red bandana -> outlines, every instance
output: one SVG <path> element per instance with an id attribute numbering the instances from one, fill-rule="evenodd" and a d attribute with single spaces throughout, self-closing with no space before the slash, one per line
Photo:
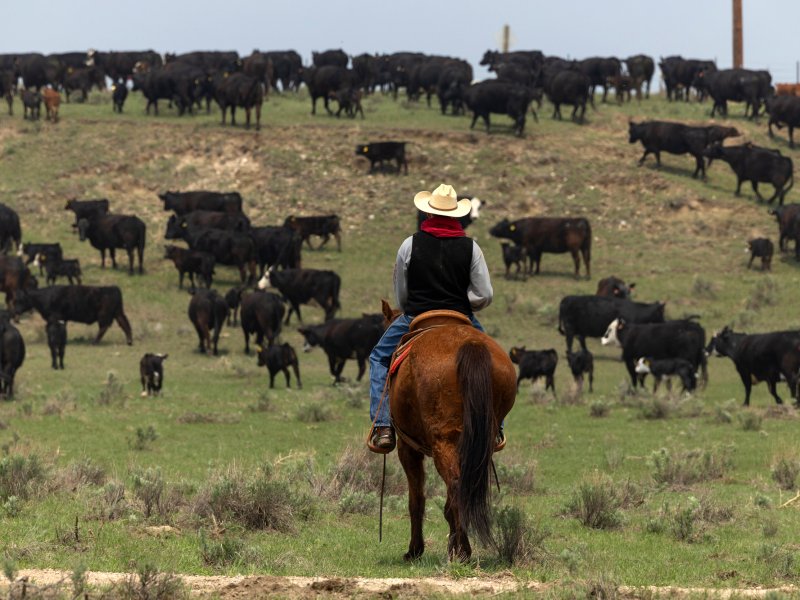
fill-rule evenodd
<path id="1" fill-rule="evenodd" d="M 466 235 L 460 222 L 455 218 L 436 215 L 431 215 L 421 223 L 420 230 L 430 234 L 438 238 L 445 238 L 464 237 Z"/>

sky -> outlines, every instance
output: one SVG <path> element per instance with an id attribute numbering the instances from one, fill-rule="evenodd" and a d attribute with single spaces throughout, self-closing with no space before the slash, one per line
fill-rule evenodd
<path id="1" fill-rule="evenodd" d="M 626 56 L 643 53 L 654 57 L 679 54 L 687 58 L 716 59 L 719 69 L 732 66 L 732 0 L 401 0 L 397 2 L 350 0 L 344 2 L 311 0 L 29 0 L 4 3 L 0 52 L 60 52 L 88 50 L 155 50 L 161 53 L 200 50 L 236 50 L 244 56 L 254 50 L 297 50 L 308 64 L 313 50 L 342 48 L 349 54 L 406 51 L 448 55 L 470 61 L 479 80 L 488 75 L 478 64 L 485 50 L 499 48 L 503 24 L 511 26 L 512 50 L 540 49 L 546 54 L 578 59 L 593 56 Z M 770 69 L 774 82 L 795 82 L 797 62 L 800 58 L 800 0 L 743 0 L 745 68 Z"/>

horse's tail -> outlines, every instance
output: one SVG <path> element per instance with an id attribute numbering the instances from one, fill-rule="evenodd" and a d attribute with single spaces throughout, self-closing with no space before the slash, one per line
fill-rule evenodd
<path id="1" fill-rule="evenodd" d="M 489 502 L 491 490 L 489 476 L 497 426 L 492 409 L 492 362 L 488 348 L 480 342 L 468 342 L 459 349 L 456 357 L 457 375 L 463 401 L 463 430 L 458 447 L 460 474 L 456 496 L 459 515 L 464 530 L 472 529 L 486 545 L 494 545 L 491 527 L 491 519 Z"/>

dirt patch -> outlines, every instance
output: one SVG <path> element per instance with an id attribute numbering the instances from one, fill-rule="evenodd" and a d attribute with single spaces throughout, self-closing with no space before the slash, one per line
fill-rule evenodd
<path id="1" fill-rule="evenodd" d="M 426 598 L 435 595 L 450 595 L 491 596 L 525 590 L 542 593 L 559 586 L 558 582 L 546 584 L 521 580 L 507 575 L 492 577 L 450 579 L 445 577 L 407 578 L 345 578 L 253 576 L 178 576 L 192 597 L 199 598 L 211 597 L 232 600 L 257 597 L 328 598 L 380 597 L 385 598 Z M 799 592 L 795 585 L 776 588 L 730 588 L 726 589 L 665 587 L 651 586 L 643 587 L 621 586 L 616 589 L 621 598 L 636 598 L 658 596 L 677 598 L 699 597 L 724 598 L 738 597 L 761 598 L 777 593 L 791 595 Z M 58 589 L 71 590 L 70 571 L 44 570 L 19 570 L 14 587 L 14 594 L 21 592 L 23 581 L 28 593 L 45 590 L 50 592 Z M 93 588 L 106 589 L 122 585 L 134 575 L 123 573 L 87 572 L 86 576 L 88 585 Z M 0 594 L 10 594 L 10 587 L 6 580 L 0 583 Z"/>

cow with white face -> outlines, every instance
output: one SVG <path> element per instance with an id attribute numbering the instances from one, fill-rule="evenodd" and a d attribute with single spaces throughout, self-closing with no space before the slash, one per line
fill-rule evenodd
<path id="1" fill-rule="evenodd" d="M 615 345 L 622 348 L 622 359 L 625 363 L 633 386 L 644 385 L 644 381 L 637 376 L 636 363 L 642 357 L 647 357 L 653 362 L 666 359 L 681 359 L 690 363 L 692 373 L 701 368 L 704 385 L 707 380 L 706 357 L 704 352 L 705 340 L 705 330 L 693 319 L 674 320 L 662 323 L 648 324 L 629 323 L 623 318 L 616 318 L 609 326 L 601 341 L 604 346 Z"/>

